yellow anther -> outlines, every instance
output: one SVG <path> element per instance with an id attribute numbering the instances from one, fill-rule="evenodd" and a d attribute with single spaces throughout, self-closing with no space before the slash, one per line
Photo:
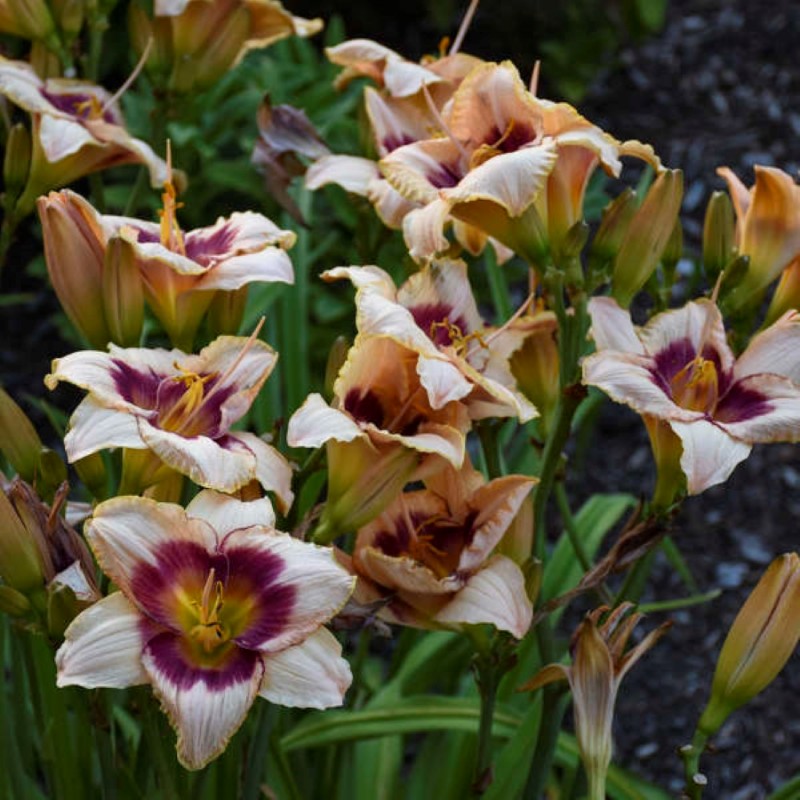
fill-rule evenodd
<path id="1" fill-rule="evenodd" d="M 503 153 L 501 147 L 511 134 L 515 126 L 515 122 L 512 118 L 508 123 L 505 130 L 499 138 L 493 143 L 485 143 L 480 145 L 472 154 L 470 158 L 470 169 L 474 169 L 494 157 Z"/>
<path id="2" fill-rule="evenodd" d="M 76 103 L 74 107 L 77 114 L 88 119 L 98 119 L 102 117 L 104 109 L 97 98 L 91 95 L 89 98 L 80 102 Z"/>
<path id="3" fill-rule="evenodd" d="M 168 139 L 167 144 L 167 174 L 162 195 L 163 208 L 158 211 L 160 222 L 160 239 L 163 246 L 174 252 L 186 256 L 186 250 L 183 235 L 177 220 L 176 212 L 183 204 L 177 202 L 177 192 L 174 186 L 172 177 L 171 145 Z"/>
<path id="4" fill-rule="evenodd" d="M 190 630 L 190 635 L 201 644 L 205 652 L 210 652 L 227 640 L 227 633 L 219 618 L 219 614 L 224 605 L 223 596 L 224 587 L 221 581 L 215 580 L 215 569 L 211 568 L 204 585 L 200 602 L 194 601 L 192 605 L 197 609 L 198 623 Z"/>
<path id="5" fill-rule="evenodd" d="M 208 382 L 217 377 L 217 373 L 202 375 L 184 369 L 176 363 L 175 367 L 180 373 L 172 377 L 172 381 L 184 383 L 184 393 L 159 419 L 159 425 L 163 429 L 175 432 L 185 429 L 191 419 L 202 405 L 206 398 L 205 389 Z"/>

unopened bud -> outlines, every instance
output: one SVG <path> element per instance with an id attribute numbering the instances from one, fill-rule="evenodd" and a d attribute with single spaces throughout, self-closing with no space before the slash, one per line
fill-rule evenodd
<path id="1" fill-rule="evenodd" d="M 338 336 L 333 343 L 329 352 L 326 365 L 324 385 L 325 394 L 328 398 L 333 396 L 334 385 L 339 372 L 346 361 L 348 352 L 350 347 L 350 341 L 344 336 Z"/>
<path id="2" fill-rule="evenodd" d="M 8 614 L 13 617 L 21 617 L 26 615 L 31 609 L 31 604 L 26 596 L 10 586 L 0 585 L 0 611 Z"/>
<path id="3" fill-rule="evenodd" d="M 144 319 L 144 289 L 134 247 L 127 238 L 124 231 L 120 236 L 114 236 L 108 241 L 105 252 L 102 282 L 102 290 L 106 321 L 112 342 L 123 347 L 133 347 L 139 345 Z"/>
<path id="4" fill-rule="evenodd" d="M 28 530 L 4 491 L 0 489 L 0 576 L 6 584 L 24 594 L 40 589 L 44 583 L 44 570 L 36 540 L 32 532 Z"/>
<path id="5" fill-rule="evenodd" d="M 788 553 L 780 556 L 772 562 L 742 607 L 731 627 L 720 654 L 713 680 L 710 700 L 698 724 L 698 729 L 708 736 L 713 735 L 733 711 L 748 702 L 769 685 L 782 669 L 792 654 L 800 637 L 800 559 L 796 553 Z"/>
<path id="6" fill-rule="evenodd" d="M 612 294 L 622 307 L 627 308 L 638 291 L 643 287 L 654 271 L 662 257 L 673 231 L 679 212 L 683 194 L 683 176 L 681 170 L 665 170 L 655 180 L 641 206 L 637 211 L 629 226 L 615 261 L 612 282 Z"/>
<path id="7" fill-rule="evenodd" d="M 108 495 L 108 476 L 101 452 L 97 452 L 86 456 L 76 461 L 72 465 L 84 485 L 95 499 L 105 499 Z"/>
<path id="8" fill-rule="evenodd" d="M 589 269 L 595 272 L 600 272 L 606 269 L 614 260 L 623 242 L 625 235 L 638 207 L 636 193 L 628 187 L 605 207 L 600 224 L 589 249 Z"/>
<path id="9" fill-rule="evenodd" d="M 31 133 L 21 122 L 13 125 L 9 131 L 3 165 L 3 174 L 6 197 L 6 203 L 16 199 L 22 192 L 27 182 L 31 159 Z"/>
<path id="10" fill-rule="evenodd" d="M 0 387 L 0 450 L 17 473 L 26 481 L 32 482 L 38 470 L 42 447 L 42 443 L 31 421 L 18 405 L 4 390 Z"/>
<path id="11" fill-rule="evenodd" d="M 715 191 L 709 200 L 705 216 L 703 234 L 703 262 L 706 273 L 710 280 L 714 281 L 719 273 L 724 269 L 734 256 L 735 238 L 735 221 L 732 203 L 727 193 Z"/>
<path id="12" fill-rule="evenodd" d="M 222 24 L 217 26 L 213 36 L 209 37 L 196 53 L 194 82 L 194 88 L 201 90 L 211 87 L 235 64 L 247 41 L 251 30 L 251 11 L 243 4 L 224 18 Z"/>
<path id="13" fill-rule="evenodd" d="M 42 0 L 6 0 L 8 13 L 16 29 L 10 32 L 28 39 L 37 40 L 45 40 L 51 37 L 55 31 L 55 24 L 46 2 Z"/>
<path id="14" fill-rule="evenodd" d="M 236 290 L 230 291 L 217 291 L 208 309 L 206 320 L 209 336 L 214 337 L 228 334 L 233 335 L 237 334 L 240 328 L 246 307 L 249 287 L 243 286 Z"/>

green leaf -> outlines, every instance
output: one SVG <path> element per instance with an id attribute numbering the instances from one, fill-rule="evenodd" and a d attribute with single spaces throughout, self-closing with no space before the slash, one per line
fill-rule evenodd
<path id="1" fill-rule="evenodd" d="M 389 735 L 430 732 L 436 730 L 457 730 L 474 733 L 478 731 L 480 712 L 478 699 L 423 695 L 400 699 L 389 707 L 356 711 L 328 711 L 311 715 L 306 718 L 281 740 L 281 747 L 287 752 L 299 748 L 312 747 Z M 498 708 L 495 715 L 493 732 L 495 736 L 507 738 L 514 734 L 520 722 L 519 714 L 506 708 Z"/>

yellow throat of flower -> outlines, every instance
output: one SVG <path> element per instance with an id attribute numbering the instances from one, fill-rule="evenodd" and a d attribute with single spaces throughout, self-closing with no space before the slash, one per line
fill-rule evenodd
<path id="1" fill-rule="evenodd" d="M 717 403 L 719 394 L 718 377 L 716 365 L 711 361 L 698 356 L 673 377 L 671 383 L 672 397 L 676 404 L 686 409 L 708 413 L 713 413 Z"/>
<path id="2" fill-rule="evenodd" d="M 162 429 L 181 433 L 188 436 L 192 435 L 191 424 L 206 398 L 206 384 L 218 375 L 215 373 L 202 375 L 186 370 L 176 363 L 174 367 L 181 373 L 171 379 L 177 382 L 184 382 L 184 391 L 181 397 L 160 417 L 158 423 Z"/>
<path id="3" fill-rule="evenodd" d="M 190 636 L 197 641 L 206 653 L 210 653 L 228 640 L 229 636 L 219 617 L 224 604 L 223 595 L 224 588 L 222 582 L 215 579 L 215 570 L 211 568 L 205 583 L 200 601 L 193 602 L 198 621 L 190 631 Z"/>

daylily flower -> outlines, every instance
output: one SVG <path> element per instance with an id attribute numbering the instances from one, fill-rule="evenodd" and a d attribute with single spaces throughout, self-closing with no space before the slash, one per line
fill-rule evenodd
<path id="1" fill-rule="evenodd" d="M 581 218 L 583 197 L 589 176 L 599 162 L 611 175 L 620 173 L 620 155 L 635 155 L 659 166 L 651 148 L 636 142 L 620 143 L 583 118 L 569 105 L 541 100 L 526 89 L 512 63 L 479 65 L 469 73 L 441 114 L 436 137 L 399 147 L 380 161 L 381 172 L 404 197 L 423 206 L 404 217 L 405 240 L 415 258 L 425 260 L 449 246 L 441 230 L 445 221 L 452 215 L 499 239 L 535 262 L 549 243 L 541 241 L 542 232 L 528 230 L 535 220 L 521 218 L 535 203 L 536 225 L 546 231 L 556 246 L 573 224 Z"/>
<path id="2" fill-rule="evenodd" d="M 611 611 L 604 606 L 588 614 L 573 636 L 571 647 L 573 664 L 569 667 L 554 663 L 546 666 L 519 690 L 531 691 L 558 680 L 567 679 L 572 692 L 576 735 L 582 759 L 589 783 L 589 800 L 604 800 L 606 775 L 612 754 L 612 725 L 616 698 L 622 679 L 631 668 L 664 634 L 671 623 L 666 623 L 652 631 L 637 645 L 626 652 L 629 637 L 643 615 L 629 612 L 633 605 L 629 603 L 624 603 Z"/>
<path id="3" fill-rule="evenodd" d="M 642 329 L 635 328 L 628 314 L 611 299 L 597 297 L 589 302 L 593 336 L 598 352 L 583 361 L 583 381 L 599 387 L 618 402 L 625 403 L 647 418 L 666 424 L 681 442 L 680 467 L 687 479 L 690 495 L 726 480 L 736 465 L 747 457 L 754 443 L 799 440 L 800 430 L 800 313 L 790 312 L 754 338 L 737 360 L 727 343 L 722 318 L 715 303 L 705 300 L 690 302 L 682 308 L 656 315 Z"/>
<path id="4" fill-rule="evenodd" d="M 460 472 L 449 466 L 426 480 L 426 489 L 401 494 L 379 517 L 359 531 L 353 556 L 353 567 L 359 576 L 367 579 L 369 589 L 387 600 L 378 615 L 388 621 L 428 628 L 489 623 L 522 639 L 532 621 L 532 603 L 526 592 L 523 574 L 518 565 L 507 556 L 492 554 L 514 519 L 536 480 L 520 475 L 510 475 L 487 482 L 466 462 Z"/>
<path id="5" fill-rule="evenodd" d="M 188 355 L 179 350 L 121 348 L 111 345 L 108 353 L 84 350 L 55 360 L 45 383 L 52 390 L 59 381 L 68 381 L 90 392 L 72 415 L 64 444 L 70 462 L 105 448 L 122 447 L 135 450 L 150 450 L 157 458 L 149 473 L 134 476 L 142 489 L 158 481 L 160 462 L 203 486 L 231 493 L 253 480 L 277 495 L 282 510 L 288 509 L 292 500 L 290 466 L 277 451 L 253 433 L 229 429 L 246 412 L 276 363 L 277 355 L 267 344 L 255 338 L 222 336 L 195 355 Z"/>
<path id="6" fill-rule="evenodd" d="M 173 184 L 168 180 L 165 184 L 160 223 L 98 213 L 86 200 L 68 190 L 39 199 L 38 205 L 43 227 L 48 268 L 54 286 L 65 299 L 71 317 L 80 318 L 82 331 L 99 325 L 91 318 L 98 313 L 97 296 L 104 296 L 104 265 L 108 267 L 108 252 L 113 242 L 119 240 L 130 252 L 130 257 L 138 268 L 146 300 L 176 346 L 190 350 L 197 329 L 216 292 L 233 292 L 255 281 L 293 283 L 292 263 L 285 251 L 294 244 L 296 237 L 293 232 L 279 228 L 265 216 L 252 212 L 237 212 L 226 218 L 220 217 L 214 225 L 185 232 L 181 230 L 176 218 L 177 204 Z M 91 341 L 98 344 L 96 335 Z"/>
<path id="7" fill-rule="evenodd" d="M 523 423 L 536 416 L 536 410 L 517 389 L 507 362 L 493 347 L 494 333 L 483 324 L 467 277 L 467 265 L 462 261 L 441 260 L 414 274 L 398 290 L 389 275 L 378 267 L 338 267 L 322 274 L 325 280 L 347 278 L 356 286 L 357 324 L 360 334 L 385 336 L 418 353 L 417 372 L 433 409 L 438 409 L 452 401 L 463 401 L 473 418 L 517 416 Z"/>
<path id="8" fill-rule="evenodd" d="M 356 530 L 379 514 L 410 481 L 419 479 L 445 462 L 460 468 L 465 456 L 465 438 L 469 425 L 467 408 L 455 400 L 435 409 L 417 372 L 418 354 L 387 337 L 359 335 L 335 383 L 333 403 L 330 407 L 319 394 L 311 394 L 288 422 L 287 440 L 290 446 L 318 448 L 327 443 L 328 469 L 328 494 L 322 519 L 315 533 L 316 541 L 329 542 L 342 533 Z"/>
<path id="9" fill-rule="evenodd" d="M 324 27 L 321 19 L 310 20 L 292 15 L 276 0 L 155 0 L 152 19 L 140 4 L 130 4 L 129 21 L 134 48 L 142 55 L 151 37 L 155 41 L 147 61 L 147 68 L 169 90 L 182 93 L 208 88 L 239 62 L 249 50 L 264 48 L 291 35 L 306 37 L 316 34 Z"/>
<path id="10" fill-rule="evenodd" d="M 728 167 L 719 168 L 717 172 L 727 182 L 736 215 L 736 245 L 738 253 L 749 257 L 749 265 L 743 278 L 724 299 L 724 306 L 732 311 L 753 307 L 761 297 L 763 291 L 800 252 L 800 188 L 788 174 L 776 168 L 755 166 L 755 185 L 749 191 Z"/>
<path id="11" fill-rule="evenodd" d="M 209 498 L 202 493 L 186 508 L 135 497 L 116 498 L 97 506 L 85 534 L 103 570 L 120 589 L 82 613 L 66 631 L 66 639 L 56 656 L 58 685 L 120 688 L 149 682 L 178 735 L 178 758 L 188 769 L 198 769 L 220 754 L 243 721 L 257 695 L 282 705 L 321 708 L 340 705 L 352 676 L 335 637 L 322 627 L 343 606 L 353 589 L 354 579 L 336 563 L 331 550 L 304 543 L 252 519 L 250 509 L 238 510 L 234 498 Z"/>
<path id="12" fill-rule="evenodd" d="M 63 186 L 93 172 L 122 164 L 139 163 L 148 167 L 152 186 L 163 184 L 167 174 L 166 165 L 145 142 L 131 136 L 127 131 L 115 98 L 98 85 L 63 79 L 41 80 L 28 63 L 0 58 L 0 94 L 31 114 L 33 147 L 27 185 L 16 206 L 17 216 L 31 212 L 37 197 L 51 189 Z"/>

